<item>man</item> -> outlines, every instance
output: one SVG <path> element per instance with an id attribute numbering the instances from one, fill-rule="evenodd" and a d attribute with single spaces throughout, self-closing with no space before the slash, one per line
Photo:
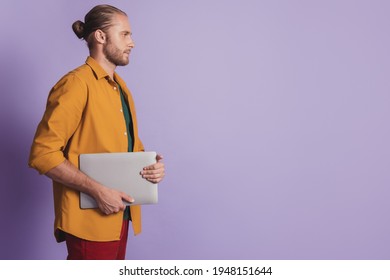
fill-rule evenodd
<path id="1" fill-rule="evenodd" d="M 53 186 L 55 210 L 55 236 L 58 242 L 66 241 L 68 252 L 68 259 L 125 259 L 129 219 L 132 220 L 134 235 L 141 232 L 141 217 L 140 206 L 125 207 L 124 201 L 133 202 L 131 195 L 114 190 L 97 182 L 78 170 L 78 158 L 81 153 L 144 151 L 144 147 L 138 136 L 136 116 L 132 97 L 125 83 L 115 72 L 116 67 L 128 65 L 130 52 L 134 46 L 130 25 L 126 14 L 117 8 L 107 5 L 97 5 L 85 17 L 85 22 L 76 21 L 72 27 L 77 36 L 87 41 L 90 54 L 85 64 L 66 74 L 52 89 L 48 98 L 46 110 L 36 132 L 30 154 L 29 165 L 53 180 Z M 156 164 L 146 167 L 141 172 L 142 177 L 154 183 L 158 183 L 163 179 L 165 168 L 160 155 L 158 155 Z M 97 201 L 98 209 L 79 209 L 79 192 L 87 193 Z"/>

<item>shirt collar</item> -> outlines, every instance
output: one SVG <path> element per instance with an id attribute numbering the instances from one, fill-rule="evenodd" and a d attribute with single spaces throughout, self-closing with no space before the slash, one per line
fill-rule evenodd
<path id="1" fill-rule="evenodd" d="M 100 65 L 96 60 L 89 56 L 88 56 L 86 60 L 86 64 L 89 65 L 94 73 L 95 76 L 97 80 L 104 78 L 111 80 L 109 77 L 109 75 L 107 73 Z M 125 83 L 119 75 L 115 72 L 114 73 L 114 80 L 120 85 L 122 89 L 125 89 Z"/>
<path id="2" fill-rule="evenodd" d="M 99 79 L 104 78 L 109 76 L 106 71 L 102 68 L 96 60 L 89 56 L 88 56 L 85 63 L 91 67 L 91 68 L 94 73 L 95 77 L 99 80 Z"/>
<path id="3" fill-rule="evenodd" d="M 119 82 L 119 84 L 123 89 L 123 87 L 125 83 L 119 75 L 115 72 L 114 73 L 114 79 L 118 84 Z"/>

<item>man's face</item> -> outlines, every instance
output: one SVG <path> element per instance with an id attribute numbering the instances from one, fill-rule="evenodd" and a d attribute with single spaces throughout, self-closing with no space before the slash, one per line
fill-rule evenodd
<path id="1" fill-rule="evenodd" d="M 129 62 L 129 57 L 131 50 L 134 46 L 134 43 L 131 37 L 131 30 L 129 22 L 127 17 L 120 14 L 116 14 L 113 19 L 113 24 L 106 33 L 107 39 L 106 43 L 103 47 L 103 52 L 107 60 L 113 64 L 117 66 L 126 66 Z"/>

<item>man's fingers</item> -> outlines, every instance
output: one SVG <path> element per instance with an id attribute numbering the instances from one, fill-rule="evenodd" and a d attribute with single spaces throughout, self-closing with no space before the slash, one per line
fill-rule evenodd
<path id="1" fill-rule="evenodd" d="M 156 163 L 151 165 L 144 168 L 143 170 L 152 170 L 164 168 L 164 163 L 160 161 L 164 160 L 162 155 L 157 155 L 156 158 L 157 163 L 156 161 Z"/>
<path id="2" fill-rule="evenodd" d="M 119 212 L 125 210 L 126 206 L 123 201 L 127 201 L 131 203 L 135 201 L 134 200 L 131 196 L 126 194 L 127 193 L 122 192 L 112 189 L 110 189 L 108 193 L 110 194 L 105 198 L 106 199 L 100 200 L 99 205 L 100 210 L 105 214 L 108 215 Z"/>
<path id="3" fill-rule="evenodd" d="M 141 175 L 148 175 L 159 174 L 163 173 L 163 169 L 154 169 L 150 170 L 145 170 L 141 172 Z"/>
<path id="4" fill-rule="evenodd" d="M 134 200 L 130 195 L 126 195 L 128 194 L 122 192 L 121 195 L 123 200 L 128 201 L 126 202 L 133 203 L 134 201 Z M 125 204 L 124 207 L 125 209 Z"/>
<path id="5" fill-rule="evenodd" d="M 157 174 L 144 175 L 143 178 L 153 183 L 158 183 L 164 178 L 165 174 L 166 173 L 155 173 Z"/>
<path id="6" fill-rule="evenodd" d="M 164 173 L 158 172 L 154 173 L 153 173 L 145 175 L 145 178 L 154 179 L 156 179 L 164 176 Z"/>
<path id="7" fill-rule="evenodd" d="M 165 167 L 164 163 L 160 162 L 158 162 L 154 164 L 146 167 L 142 170 L 154 170 L 161 169 Z"/>
<path id="8" fill-rule="evenodd" d="M 154 179 L 161 178 L 165 176 L 165 172 L 162 170 L 149 170 L 151 171 L 147 171 L 141 172 L 142 177 L 145 179 Z"/>
<path id="9" fill-rule="evenodd" d="M 165 174 L 165 166 L 163 162 L 162 163 L 163 156 L 161 155 L 157 155 L 156 158 L 157 163 L 151 165 L 144 168 L 143 169 L 140 173 L 143 178 L 153 183 L 157 183 L 161 181 L 164 178 Z"/>

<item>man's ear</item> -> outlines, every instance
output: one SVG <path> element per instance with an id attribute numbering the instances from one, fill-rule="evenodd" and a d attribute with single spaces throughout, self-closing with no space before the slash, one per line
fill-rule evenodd
<path id="1" fill-rule="evenodd" d="M 103 44 L 106 43 L 106 36 L 104 32 L 101 30 L 99 29 L 94 32 L 94 34 L 95 40 L 99 43 Z"/>

